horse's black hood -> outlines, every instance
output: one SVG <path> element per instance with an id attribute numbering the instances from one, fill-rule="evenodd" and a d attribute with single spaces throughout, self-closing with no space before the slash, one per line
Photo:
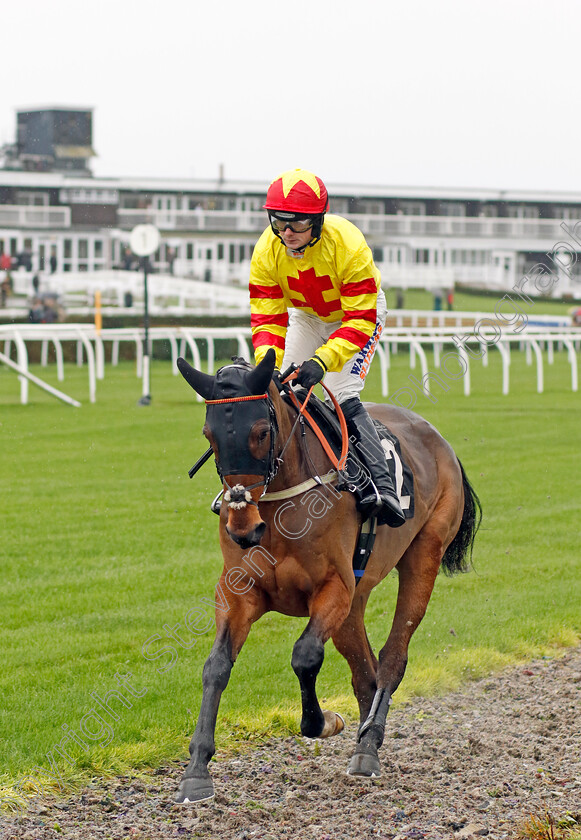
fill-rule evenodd
<path id="1" fill-rule="evenodd" d="M 206 425 L 210 432 L 217 452 L 216 467 L 221 478 L 227 475 L 261 475 L 267 483 L 274 473 L 273 448 L 277 430 L 275 413 L 268 392 L 274 366 L 275 355 L 273 350 L 269 350 L 261 363 L 255 369 L 242 359 L 235 359 L 232 364 L 220 368 L 215 377 L 197 371 L 182 359 L 178 359 L 178 366 L 185 379 L 207 401 Z M 265 419 L 269 424 L 271 439 L 268 456 L 262 458 L 255 458 L 249 448 L 249 436 L 254 424 Z"/>
<path id="2" fill-rule="evenodd" d="M 264 358 L 255 369 L 242 358 L 235 358 L 232 364 L 221 367 L 215 376 L 209 375 L 195 369 L 184 359 L 180 357 L 177 361 L 177 365 L 182 375 L 194 390 L 206 400 L 229 399 L 238 396 L 258 395 L 266 392 L 271 381 L 275 363 L 275 352 L 270 347 Z"/>

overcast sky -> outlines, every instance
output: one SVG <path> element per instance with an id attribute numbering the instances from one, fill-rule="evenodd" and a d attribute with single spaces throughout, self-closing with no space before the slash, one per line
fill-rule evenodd
<path id="1" fill-rule="evenodd" d="M 95 175 L 215 178 L 222 163 L 227 178 L 269 181 L 282 170 L 298 166 L 313 169 L 327 182 L 355 184 L 457 186 L 581 191 L 581 110 L 579 106 L 581 3 L 577 0 L 296 0 L 292 3 L 281 0 L 97 0 L 22 0 L 5 8 L 2 30 L 2 96 L 0 100 L 0 143 L 14 140 L 16 109 L 45 105 L 90 106 L 94 108 Z"/>

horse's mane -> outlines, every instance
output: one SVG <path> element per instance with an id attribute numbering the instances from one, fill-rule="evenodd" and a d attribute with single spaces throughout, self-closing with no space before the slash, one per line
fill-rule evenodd
<path id="1" fill-rule="evenodd" d="M 231 360 L 234 365 L 244 367 L 251 370 L 254 366 L 242 357 L 238 356 L 231 356 Z"/>

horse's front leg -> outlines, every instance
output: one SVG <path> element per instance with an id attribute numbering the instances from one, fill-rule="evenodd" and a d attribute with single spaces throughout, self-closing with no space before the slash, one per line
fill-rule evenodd
<path id="1" fill-rule="evenodd" d="M 179 786 L 176 798 L 176 803 L 191 803 L 213 798 L 214 794 L 213 782 L 208 771 L 208 764 L 215 752 L 215 730 L 219 705 L 222 694 L 228 683 L 234 662 L 247 637 L 251 626 L 265 611 L 260 594 L 253 590 L 242 597 L 228 595 L 229 613 L 217 615 L 217 628 L 215 640 L 203 670 L 203 695 L 197 723 L 189 748 L 191 758 Z"/>
<path id="2" fill-rule="evenodd" d="M 312 600 L 309 607 L 310 619 L 304 631 L 293 647 L 291 663 L 300 683 L 302 707 L 301 732 L 304 736 L 312 738 L 330 736 L 342 731 L 344 724 L 343 719 L 335 713 L 321 710 L 316 693 L 316 679 L 324 660 L 324 644 L 338 629 L 349 613 L 352 593 L 337 574 L 324 584 Z"/>

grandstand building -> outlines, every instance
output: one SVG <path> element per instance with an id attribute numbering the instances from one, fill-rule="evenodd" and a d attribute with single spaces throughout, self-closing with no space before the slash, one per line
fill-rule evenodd
<path id="1" fill-rule="evenodd" d="M 92 177 L 87 161 L 93 154 L 89 110 L 49 109 L 53 119 L 42 120 L 31 111 L 19 113 L 20 146 L 4 149 L 4 168 L 0 169 L 0 253 L 8 254 L 34 272 L 89 272 L 129 266 L 128 235 L 136 224 L 151 223 L 160 230 L 162 241 L 153 261 L 158 270 L 209 282 L 245 285 L 253 246 L 268 221 L 262 205 L 268 183 L 230 181 L 221 176 L 214 180 Z M 581 193 L 506 191 L 486 189 L 346 185 L 329 182 L 330 211 L 346 216 L 364 232 L 387 286 L 449 289 L 459 285 L 509 291 L 533 266 L 540 264 L 559 274 L 558 295 L 581 298 L 581 232 L 576 239 L 569 234 L 581 218 Z M 32 147 L 26 133 L 32 125 L 48 125 L 46 141 Z M 74 132 L 75 112 L 84 130 Z M 66 124 L 58 121 L 60 111 L 67 117 Z"/>

